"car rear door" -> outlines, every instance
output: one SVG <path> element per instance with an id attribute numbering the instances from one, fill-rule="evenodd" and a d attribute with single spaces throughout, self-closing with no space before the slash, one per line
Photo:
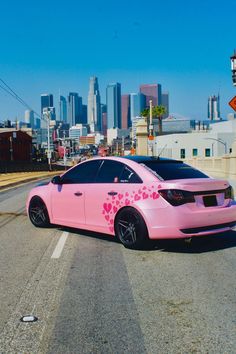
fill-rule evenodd
<path id="1" fill-rule="evenodd" d="M 142 183 L 142 180 L 126 165 L 120 162 L 112 160 L 104 160 L 100 168 L 96 178 L 95 183 L 92 183 L 85 193 L 85 211 L 86 225 L 92 229 L 96 228 L 97 231 L 104 232 L 113 232 L 114 217 L 121 206 L 130 205 L 130 194 L 134 188 L 133 183 L 138 189 L 137 183 Z"/>

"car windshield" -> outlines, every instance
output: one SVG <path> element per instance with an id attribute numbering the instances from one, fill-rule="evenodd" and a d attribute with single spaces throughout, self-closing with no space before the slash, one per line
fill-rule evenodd
<path id="1" fill-rule="evenodd" d="M 180 162 L 168 162 L 146 161 L 141 163 L 141 165 L 148 169 L 150 171 L 161 180 L 172 180 L 179 179 L 200 178 L 209 178 L 209 177 L 200 171 L 184 163 Z"/>

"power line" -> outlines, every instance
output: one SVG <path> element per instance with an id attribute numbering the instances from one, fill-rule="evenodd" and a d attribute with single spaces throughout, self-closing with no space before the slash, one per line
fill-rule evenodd
<path id="1" fill-rule="evenodd" d="M 0 88 L 1 88 L 10 95 L 14 98 L 24 106 L 30 110 L 34 112 L 35 115 L 42 119 L 43 117 L 30 107 L 17 93 L 13 90 L 11 88 L 4 80 L 0 78 L 0 80 L 5 86 L 5 87 L 0 84 Z"/>

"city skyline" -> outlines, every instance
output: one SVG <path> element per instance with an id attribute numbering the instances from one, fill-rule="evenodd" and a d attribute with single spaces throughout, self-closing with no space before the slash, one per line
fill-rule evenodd
<path id="1" fill-rule="evenodd" d="M 221 113 L 223 118 L 233 111 L 227 104 L 235 94 L 231 79 L 230 58 L 235 47 L 233 1 L 226 0 L 223 7 L 219 0 L 208 0 L 207 3 L 193 4 L 172 0 L 167 3 L 151 0 L 147 6 L 140 6 L 132 0 L 128 3 L 123 0 L 111 7 L 109 1 L 82 3 L 72 0 L 69 8 L 61 0 L 48 3 L 44 0 L 34 4 L 27 0 L 20 2 L 14 0 L 9 4 L 3 2 L 0 17 L 0 29 L 2 34 L 0 76 L 16 93 L 36 111 L 40 112 L 40 103 L 38 98 L 42 92 L 52 92 L 58 103 L 59 90 L 64 97 L 70 92 L 78 92 L 87 105 L 88 89 L 88 77 L 98 76 L 101 95 L 101 102 L 105 103 L 106 87 L 110 82 L 121 82 L 123 94 L 138 92 L 138 87 L 145 83 L 161 83 L 164 91 L 168 91 L 170 95 L 170 112 L 194 119 L 207 119 L 207 101 L 209 96 L 219 93 L 221 98 Z M 24 107 L 0 88 L 0 120 L 20 118 L 24 116 Z M 42 17 L 41 8 L 48 8 Z"/>

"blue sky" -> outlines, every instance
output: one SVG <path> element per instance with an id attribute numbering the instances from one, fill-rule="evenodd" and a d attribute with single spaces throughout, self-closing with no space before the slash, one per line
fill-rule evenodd
<path id="1" fill-rule="evenodd" d="M 114 2 L 105 0 L 97 1 L 86 1 L 75 0 L 65 1 L 9 0 L 1 4 L 0 19 L 0 77 L 22 98 L 36 111 L 40 111 L 40 93 L 53 93 L 57 105 L 59 91 L 66 96 L 69 91 L 79 92 L 86 104 L 90 76 L 94 75 L 98 77 L 102 99 L 105 104 L 105 90 L 108 83 L 118 81 L 122 86 L 122 93 L 137 92 L 141 83 L 161 83 L 164 91 L 168 91 L 170 96 L 170 111 L 193 119 L 204 119 L 207 115 L 207 96 L 220 92 L 222 117 L 233 111 L 227 104 L 236 93 L 232 84 L 229 58 L 236 46 L 235 15 L 235 0 L 178 1 L 174 0 L 164 1 L 154 0 L 144 1 L 122 0 Z M 24 107 L 0 89 L 0 120 L 24 117 Z"/>

